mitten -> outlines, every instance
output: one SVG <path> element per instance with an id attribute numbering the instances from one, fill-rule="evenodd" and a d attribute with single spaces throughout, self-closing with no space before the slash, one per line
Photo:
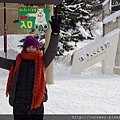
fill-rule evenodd
<path id="1" fill-rule="evenodd" d="M 51 25 L 52 33 L 59 33 L 60 31 L 61 18 L 58 16 L 56 15 L 51 17 L 51 21 L 49 21 Z"/>

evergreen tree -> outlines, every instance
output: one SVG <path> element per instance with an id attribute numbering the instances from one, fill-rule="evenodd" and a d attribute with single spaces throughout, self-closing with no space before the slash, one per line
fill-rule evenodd
<path id="1" fill-rule="evenodd" d="M 59 5 L 54 7 L 55 14 L 60 15 L 62 19 L 61 29 L 60 42 L 57 55 L 63 55 L 64 52 L 67 51 L 73 50 L 76 45 L 76 43 L 83 40 L 88 38 L 91 39 L 92 33 L 90 33 L 90 23 L 91 17 L 90 12 L 87 8 L 89 7 L 85 0 L 67 0 L 67 2 L 65 1 Z"/>

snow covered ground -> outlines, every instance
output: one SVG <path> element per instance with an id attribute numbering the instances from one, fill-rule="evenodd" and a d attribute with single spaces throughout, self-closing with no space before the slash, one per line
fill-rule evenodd
<path id="1" fill-rule="evenodd" d="M 70 58 L 71 56 L 72 55 L 68 54 L 64 56 L 59 58 L 55 58 L 54 65 L 54 84 L 47 84 L 49 98 L 47 102 L 45 104 L 44 102 L 45 108 L 45 114 L 89 114 L 87 113 L 94 114 L 116 114 L 120 112 L 120 75 L 112 74 L 114 75 L 106 75 L 101 72 L 101 63 L 98 63 L 85 70 L 80 74 L 71 74 L 71 69 Z M 5 93 L 6 82 L 7 82 L 8 71 L 1 69 L 0 70 L 0 114 L 12 114 L 12 108 L 8 103 L 8 98 L 6 98 Z M 25 35 L 9 35 L 8 38 L 8 58 L 12 58 L 14 59 L 15 57 L 21 49 L 20 49 L 16 46 L 19 44 L 19 40 Z M 3 46 L 3 37 L 0 37 L 0 56 L 4 57 Z M 89 43 L 91 41 L 83 41 L 85 42 L 81 42 L 78 46 L 80 47 L 84 45 Z"/>

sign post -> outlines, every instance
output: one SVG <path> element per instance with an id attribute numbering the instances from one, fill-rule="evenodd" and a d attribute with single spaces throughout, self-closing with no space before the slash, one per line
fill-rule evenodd
<path id="1" fill-rule="evenodd" d="M 46 70 L 46 83 L 51 84 L 55 83 L 54 82 L 54 78 L 53 76 L 54 72 L 53 69 L 54 65 L 53 67 L 53 61 L 52 61 Z M 49 42 L 51 33 L 51 29 L 49 29 L 45 31 L 45 49 L 47 49 Z M 50 5 L 47 4 L 47 6 L 50 10 L 49 17 L 49 19 L 51 19 L 51 15 L 52 16 L 54 12 L 53 9 L 53 5 L 51 4 L 52 5 L 48 4 Z"/>

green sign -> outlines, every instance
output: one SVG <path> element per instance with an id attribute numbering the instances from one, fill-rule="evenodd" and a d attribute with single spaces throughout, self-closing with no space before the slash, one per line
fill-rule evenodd
<path id="1" fill-rule="evenodd" d="M 44 8 L 28 7 L 20 7 L 18 10 L 19 24 L 19 28 L 22 29 L 35 29 L 44 30 L 48 29 L 49 23 L 49 10 L 48 8 Z"/>

